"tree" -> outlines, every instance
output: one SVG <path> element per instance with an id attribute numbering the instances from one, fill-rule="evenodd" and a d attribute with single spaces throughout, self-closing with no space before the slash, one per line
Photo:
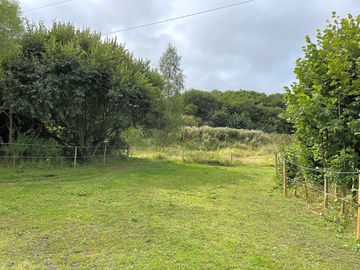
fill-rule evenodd
<path id="1" fill-rule="evenodd" d="M 10 142 L 12 141 L 13 125 L 13 110 L 9 107 L 7 111 L 4 107 L 4 98 L 3 74 L 3 70 L 1 67 L 2 62 L 8 57 L 17 52 L 18 48 L 18 41 L 23 30 L 22 20 L 20 16 L 20 9 L 19 5 L 17 1 L 4 0 L 0 0 L 0 119 L 4 119 L 0 125 L 0 130 L 7 129 L 9 132 L 8 137 Z"/>
<path id="2" fill-rule="evenodd" d="M 236 91 L 224 91 L 226 92 L 215 91 L 209 92 L 197 90 L 191 90 L 182 94 L 183 101 L 185 108 L 184 114 L 192 116 L 200 121 L 199 125 L 208 125 L 218 127 L 225 127 L 262 130 L 266 132 L 277 132 L 284 133 L 289 132 L 289 124 L 278 116 L 285 110 L 285 104 L 282 94 L 277 94 L 267 95 L 259 92 L 242 90 Z"/>
<path id="3" fill-rule="evenodd" d="M 176 47 L 171 44 L 169 44 L 166 50 L 162 56 L 161 55 L 159 66 L 160 72 L 163 76 L 165 80 L 166 84 L 164 89 L 166 97 L 173 96 L 181 92 L 184 88 L 184 77 L 183 72 L 181 68 L 181 56 L 178 55 Z"/>
<path id="4" fill-rule="evenodd" d="M 210 92 L 201 91 L 197 90 L 190 90 L 183 94 L 183 101 L 185 108 L 185 114 L 192 115 L 196 118 L 200 118 L 203 124 L 208 125 L 212 125 L 212 120 L 214 113 L 220 109 L 222 104 L 214 97 L 212 96 Z"/>
<path id="5" fill-rule="evenodd" d="M 0 0 L 0 61 L 9 54 L 16 49 L 17 40 L 18 40 L 23 30 L 23 26 L 21 17 L 20 13 L 20 9 L 19 5 L 17 1 L 4 0 Z"/>
<path id="6" fill-rule="evenodd" d="M 109 139 L 111 143 L 117 143 L 120 138 L 120 133 L 131 126 L 149 124 L 149 120 L 164 114 L 163 101 L 159 86 L 163 84 L 162 79 L 155 71 L 151 70 L 147 61 L 138 60 L 121 45 L 114 40 L 102 41 L 100 35 L 94 34 L 89 30 L 79 31 L 70 24 L 54 23 L 50 30 L 40 24 L 39 26 L 29 25 L 20 41 L 21 49 L 20 54 L 5 61 L 4 66 L 6 74 L 4 91 L 6 98 L 3 103 L 7 109 L 12 108 L 18 119 L 29 119 L 34 123 L 41 123 L 46 132 L 63 144 L 86 146 L 96 146 L 103 143 L 105 139 Z"/>
<path id="7" fill-rule="evenodd" d="M 295 71 L 298 81 L 293 83 L 291 87 L 286 89 L 286 101 L 288 105 L 285 116 L 295 126 L 297 139 L 300 150 L 297 158 L 305 166 L 319 166 L 339 171 L 352 171 L 359 167 L 360 143 L 359 137 L 360 125 L 360 119 L 359 115 L 360 107 L 360 16 L 355 18 L 351 15 L 340 20 L 333 12 L 333 21 L 329 23 L 324 31 L 318 30 L 316 42 L 312 42 L 310 38 L 306 37 L 307 44 L 304 48 L 304 57 L 297 60 Z M 353 177 L 342 176 L 332 176 L 338 184 L 344 187 L 355 181 Z"/>

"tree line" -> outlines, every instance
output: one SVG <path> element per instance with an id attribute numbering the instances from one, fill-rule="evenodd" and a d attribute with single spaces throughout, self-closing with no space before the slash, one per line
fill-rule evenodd
<path id="1" fill-rule="evenodd" d="M 184 109 L 185 121 L 188 125 L 201 126 L 206 125 L 214 127 L 227 127 L 241 129 L 251 129 L 261 130 L 267 132 L 271 132 L 286 133 L 291 132 L 291 126 L 284 120 L 279 117 L 285 110 L 286 106 L 283 94 L 267 94 L 254 91 L 243 90 L 235 91 L 228 91 L 222 92 L 215 90 L 211 92 L 196 90 L 191 90 L 182 94 Z"/>

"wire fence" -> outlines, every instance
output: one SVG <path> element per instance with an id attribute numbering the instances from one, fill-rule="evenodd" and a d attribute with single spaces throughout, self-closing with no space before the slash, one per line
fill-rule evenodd
<path id="1" fill-rule="evenodd" d="M 323 195 L 323 203 L 325 210 L 329 205 L 329 197 L 333 197 L 335 201 L 341 201 L 341 212 L 345 213 L 346 204 L 357 208 L 357 223 L 356 236 L 357 240 L 360 240 L 360 194 L 359 190 L 360 180 L 360 171 L 336 171 L 329 168 L 315 168 L 304 166 L 285 157 L 286 156 L 281 156 L 282 164 L 282 169 L 279 163 L 278 155 L 275 153 L 275 176 L 277 177 L 281 174 L 283 181 L 283 187 L 284 195 L 288 196 L 288 187 L 299 185 L 304 186 L 306 197 L 308 197 L 308 189 Z M 328 180 L 334 175 L 346 177 L 351 176 L 352 182 L 352 186 L 350 194 L 346 197 L 346 191 L 342 190 L 342 196 L 339 196 L 337 190 L 336 181 L 335 184 L 335 193 L 329 192 L 330 181 Z M 313 181 L 312 185 L 306 181 L 305 182 L 304 171 L 310 171 L 319 174 L 323 177 L 322 183 L 318 181 Z M 293 177 L 288 177 L 289 167 L 288 169 L 287 164 L 292 165 Z M 317 188 L 321 184 L 323 185 L 323 189 Z M 356 189 L 356 181 L 358 187 Z"/>
<path id="2" fill-rule="evenodd" d="M 79 162 L 87 161 L 91 159 L 101 159 L 105 164 L 107 159 L 116 157 L 121 158 L 128 158 L 130 154 L 130 150 L 129 146 L 111 146 L 107 145 L 85 146 L 72 146 L 66 145 L 44 144 L 10 143 L 2 143 L 0 146 L 0 162 L 1 164 L 15 167 L 18 163 L 33 161 L 44 161 L 48 163 L 57 163 L 61 161 L 67 162 L 71 162 L 75 168 Z"/>
<path id="3" fill-rule="evenodd" d="M 336 171 L 328 169 L 322 168 L 315 168 L 307 167 L 285 158 L 286 157 L 282 157 L 284 164 L 290 164 L 294 166 L 303 170 L 306 170 L 319 173 L 323 175 L 324 176 L 333 174 L 344 175 L 360 175 L 360 171 Z M 336 198 L 338 200 L 342 200 L 347 202 L 352 203 L 356 206 L 358 206 L 358 204 L 344 197 L 341 197 L 325 191 L 326 188 L 323 190 L 318 189 L 313 187 L 311 187 L 302 181 L 298 179 L 292 178 L 288 178 L 287 176 L 287 181 L 290 183 L 296 183 L 302 185 L 306 185 L 307 187 L 308 188 L 320 193 L 322 193 L 325 195 L 332 196 Z M 353 187 L 352 191 L 360 192 L 359 191 L 359 189 L 354 189 Z"/>
<path id="4" fill-rule="evenodd" d="M 342 171 L 335 171 L 323 168 L 319 169 L 303 166 L 299 164 L 294 162 L 287 159 L 285 159 L 286 162 L 300 168 L 317 172 L 322 173 L 340 174 L 343 174 L 356 175 L 360 174 L 359 171 L 350 171 L 346 172 Z"/>
<path id="5" fill-rule="evenodd" d="M 289 182 L 295 183 L 303 186 L 306 188 L 318 193 L 328 196 L 333 197 L 334 199 L 343 201 L 349 203 L 349 204 L 354 206 L 358 208 L 359 204 L 354 202 L 353 199 L 350 199 L 345 197 L 341 197 L 330 192 L 326 192 L 317 188 L 307 184 L 303 182 L 293 178 L 292 179 L 288 179 Z"/>

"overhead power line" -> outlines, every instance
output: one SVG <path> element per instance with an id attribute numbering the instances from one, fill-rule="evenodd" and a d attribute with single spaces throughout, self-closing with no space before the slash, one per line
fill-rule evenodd
<path id="1" fill-rule="evenodd" d="M 252 2 L 256 1 L 254 0 L 247 0 L 249 1 L 245 1 L 227 5 L 202 11 L 194 13 L 184 15 L 172 18 L 162 20 L 145 24 L 127 28 L 109 32 L 102 34 L 103 36 L 121 32 L 133 30 L 137 29 L 151 26 L 168 22 L 182 19 L 207 13 L 229 8 L 233 7 Z"/>
<path id="2" fill-rule="evenodd" d="M 53 6 L 58 5 L 72 1 L 74 0 L 63 0 L 65 1 L 60 1 L 49 4 L 48 4 L 41 6 L 40 6 L 33 8 L 28 9 L 23 11 L 23 13 L 25 13 L 41 9 Z"/>

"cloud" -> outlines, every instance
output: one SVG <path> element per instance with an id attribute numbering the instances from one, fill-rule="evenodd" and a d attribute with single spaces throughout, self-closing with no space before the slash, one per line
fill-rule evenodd
<path id="1" fill-rule="evenodd" d="M 295 78 L 293 72 L 296 59 L 301 57 L 305 35 L 314 36 L 317 28 L 323 28 L 330 17 L 332 11 L 336 11 L 340 16 L 344 16 L 348 13 L 359 14 L 360 4 L 358 0 L 328 0 L 325 5 L 323 0 L 258 0 L 250 3 L 219 11 L 168 23 L 116 34 L 120 42 L 125 43 L 127 48 L 137 56 L 151 60 L 153 66 L 157 66 L 158 60 L 169 42 L 175 45 L 182 56 L 183 69 L 186 76 L 186 88 L 195 88 L 207 90 L 217 89 L 221 90 L 232 89 L 251 89 L 270 93 L 283 91 L 283 87 L 290 84 Z M 95 0 L 85 1 L 75 0 L 67 3 L 30 12 L 25 14 L 29 19 L 36 21 L 41 19 L 49 26 L 53 20 L 71 22 L 78 27 L 89 27 L 94 30 L 102 31 L 103 33 L 182 15 L 233 3 L 237 1 L 213 0 L 202 1 L 180 0 L 167 1 L 163 0 L 101 0 Z M 49 3 L 44 0 L 38 1 L 25 0 L 21 2 L 24 10 Z"/>

